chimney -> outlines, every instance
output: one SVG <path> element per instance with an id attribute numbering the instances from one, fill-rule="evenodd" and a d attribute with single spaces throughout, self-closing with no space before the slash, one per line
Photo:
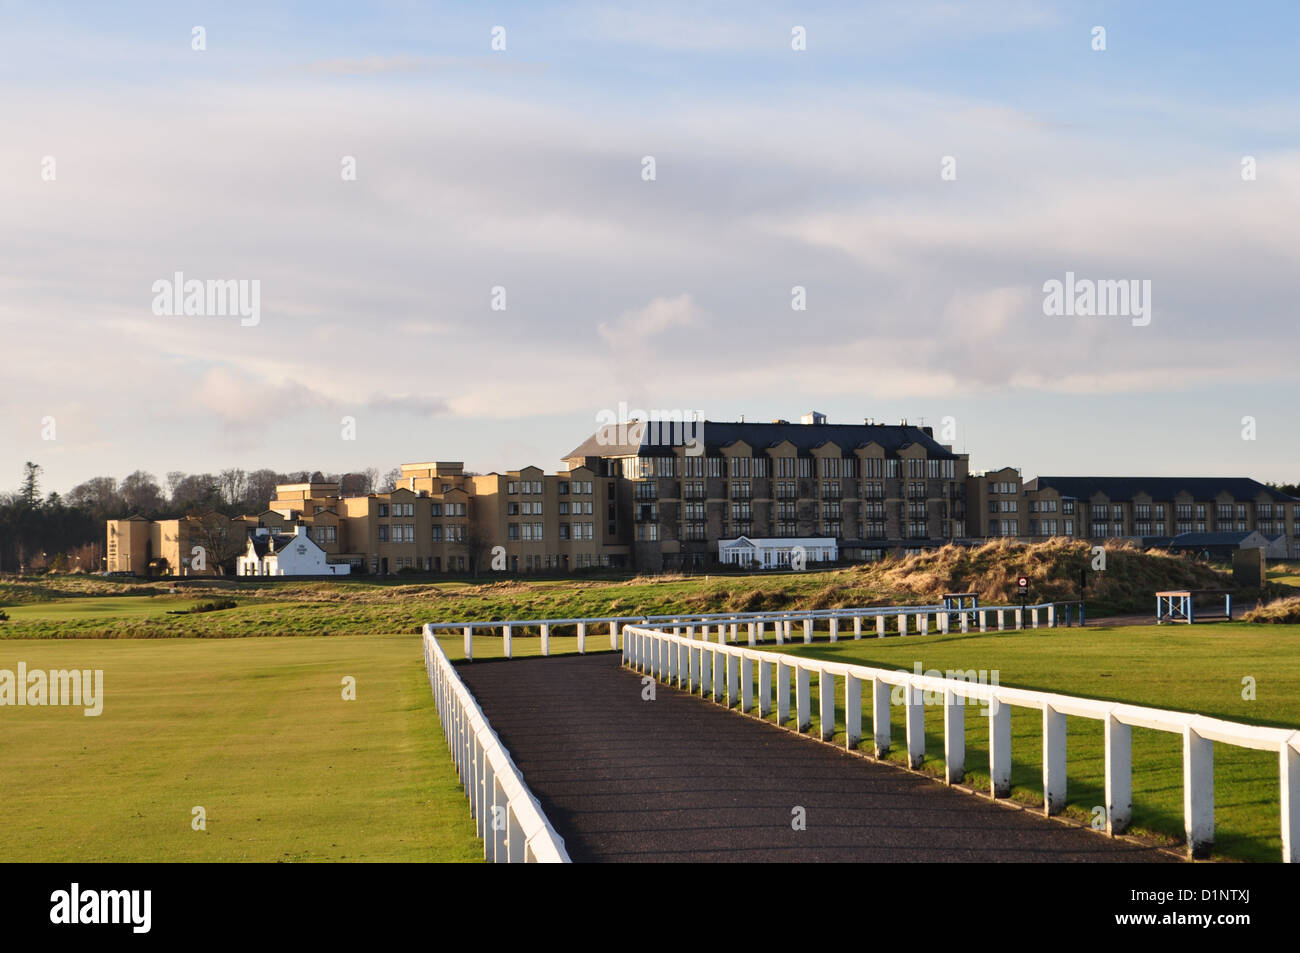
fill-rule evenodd
<path id="1" fill-rule="evenodd" d="M 306 526 L 301 523 L 297 523 L 294 527 L 294 536 L 306 536 Z"/>

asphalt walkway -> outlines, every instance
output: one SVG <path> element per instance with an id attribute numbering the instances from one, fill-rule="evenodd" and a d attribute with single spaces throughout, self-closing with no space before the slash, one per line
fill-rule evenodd
<path id="1" fill-rule="evenodd" d="M 457 668 L 576 861 L 954 862 L 971 861 L 1129 862 L 1174 861 L 1169 855 L 996 804 L 889 765 L 878 764 L 657 683 L 654 701 L 643 700 L 642 676 L 620 667 L 616 653 L 461 664 Z M 901 726 L 895 725 L 895 744 L 901 744 Z M 794 829 L 801 814 L 806 829 Z"/>

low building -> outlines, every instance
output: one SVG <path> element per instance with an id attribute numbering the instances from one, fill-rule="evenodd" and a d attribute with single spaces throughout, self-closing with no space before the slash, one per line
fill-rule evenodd
<path id="1" fill-rule="evenodd" d="M 833 563 L 839 558 L 836 538 L 750 538 L 742 536 L 736 539 L 718 541 L 718 558 L 721 565 L 760 569 L 789 569 L 800 562 L 800 556 L 805 567 L 820 563 Z"/>
<path id="2" fill-rule="evenodd" d="M 255 530 L 249 534 L 247 552 L 237 560 L 237 574 L 243 576 L 340 576 L 349 574 L 351 567 L 346 563 L 329 563 L 325 550 L 314 542 L 307 533 L 307 527 L 299 523 L 292 533 L 273 532 L 265 528 Z"/>

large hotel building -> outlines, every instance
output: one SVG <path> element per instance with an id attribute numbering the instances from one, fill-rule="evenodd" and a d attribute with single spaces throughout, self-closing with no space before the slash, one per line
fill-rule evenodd
<path id="1" fill-rule="evenodd" d="M 787 564 L 798 547 L 810 562 L 870 561 L 887 555 L 1005 536 L 1036 541 L 1059 536 L 1101 541 L 1117 538 L 1192 549 L 1263 544 L 1270 556 L 1300 558 L 1300 501 L 1248 478 L 1039 477 L 1025 482 L 1016 468 L 970 473 L 968 456 L 936 441 L 931 428 L 900 423 L 833 424 L 814 412 L 800 421 L 632 424 L 603 427 L 563 458 L 567 469 L 548 475 L 535 466 L 504 473 L 466 474 L 460 462 L 404 463 L 398 485 L 389 492 L 347 497 L 322 480 L 280 486 L 265 512 L 232 520 L 237 533 L 290 533 L 300 524 L 331 562 L 348 563 L 356 573 L 513 571 L 550 572 L 605 567 L 658 571 L 729 563 L 773 568 Z M 108 522 L 108 571 L 174 573 L 187 571 L 194 520 L 150 521 L 137 517 Z"/>

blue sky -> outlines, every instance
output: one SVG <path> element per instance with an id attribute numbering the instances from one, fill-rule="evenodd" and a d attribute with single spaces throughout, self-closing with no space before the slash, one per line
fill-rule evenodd
<path id="1" fill-rule="evenodd" d="M 63 490 L 94 475 L 270 466 L 285 470 L 387 468 L 406 460 L 461 459 L 477 470 L 557 465 L 606 408 L 699 409 L 713 419 L 792 417 L 815 407 L 837 420 L 951 417 L 975 468 L 1014 465 L 1033 473 L 1249 475 L 1268 480 L 1300 480 L 1294 280 L 1300 255 L 1300 116 L 1293 82 L 1298 13 L 1293 4 L 916 2 L 840 5 L 243 4 L 0 4 L 0 97 L 8 120 L 0 151 L 0 327 L 10 356 L 0 400 L 0 485 L 17 482 L 24 459 L 43 464 L 47 488 Z M 262 320 L 153 315 L 151 283 L 179 271 L 192 278 L 260 280 Z M 1152 281 L 1152 319 L 1044 316 L 1042 284 L 1070 271 L 1087 278 Z M 807 288 L 807 311 L 791 311 L 792 286 Z M 807 28 L 807 50 L 790 50 L 792 26 Z M 356 181 L 341 180 L 342 156 L 356 158 Z M 495 25 L 506 27 L 506 51 L 489 48 Z M 506 311 L 488 306 L 495 286 L 507 289 Z M 955 157 L 956 180 L 940 179 L 942 157 Z M 1253 155 L 1258 177 L 1242 181 L 1241 159 Z M 1242 440 L 1242 417 L 1256 418 L 1256 440 Z M 644 155 L 655 156 L 656 180 L 641 179 Z M 343 416 L 356 419 L 356 440 L 341 439 Z M 191 49 L 193 26 L 206 30 L 206 50 Z M 1090 48 L 1096 25 L 1106 28 L 1106 50 Z"/>

